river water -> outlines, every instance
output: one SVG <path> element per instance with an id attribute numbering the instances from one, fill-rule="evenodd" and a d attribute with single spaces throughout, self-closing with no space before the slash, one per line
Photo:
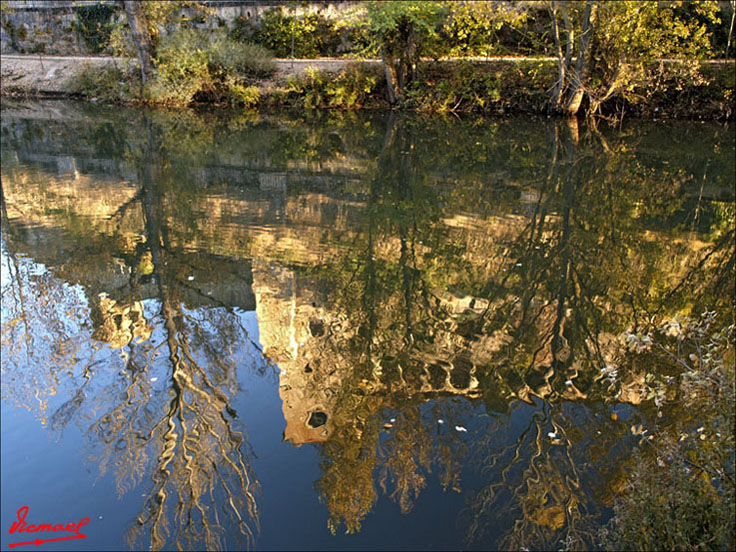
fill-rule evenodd
<path id="1" fill-rule="evenodd" d="M 627 363 L 626 335 L 654 320 L 713 311 L 733 317 L 734 127 L 710 123 L 626 121 L 615 129 L 541 118 L 465 119 L 388 114 L 168 112 L 51 102 L 3 105 L 2 130 L 2 546 L 60 534 L 9 533 L 21 507 L 28 506 L 25 523 L 65 524 L 89 518 L 80 538 L 39 546 L 59 550 L 177 549 L 553 549 L 594 545 L 597 527 L 611 517 L 614 496 L 625 484 L 633 451 L 641 442 L 641 429 L 656 425 L 658 408 L 643 390 L 655 363 Z"/>

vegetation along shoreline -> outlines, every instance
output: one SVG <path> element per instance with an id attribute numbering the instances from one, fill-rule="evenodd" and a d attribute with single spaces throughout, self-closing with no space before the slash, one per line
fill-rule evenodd
<path id="1" fill-rule="evenodd" d="M 288 107 L 313 109 L 376 110 L 398 109 L 423 112 L 504 114 L 513 113 L 557 114 L 549 100 L 549 90 L 555 79 L 555 61 L 550 59 L 462 59 L 424 60 L 418 64 L 417 74 L 401 102 L 393 105 L 387 100 L 387 85 L 380 62 L 331 59 L 277 60 L 271 73 L 266 77 L 253 80 L 229 95 L 220 97 L 196 94 L 189 102 L 181 98 L 153 99 L 141 95 L 137 62 L 123 58 L 64 58 L 4 55 L 1 94 L 7 98 L 73 98 L 102 103 L 179 107 L 210 104 L 248 108 Z M 656 69 L 661 80 L 655 93 L 613 103 L 601 115 L 620 118 L 734 120 L 734 90 L 736 86 L 736 64 L 733 60 L 700 61 L 695 68 L 676 61 L 659 63 Z M 49 77 L 50 67 L 63 64 L 63 72 Z M 697 83 L 684 84 L 683 70 Z"/>
<path id="2" fill-rule="evenodd" d="M 733 120 L 736 79 L 733 38 L 736 9 L 732 2 L 360 2 L 335 3 L 328 14 L 321 3 L 291 3 L 242 12 L 226 21 L 217 2 L 90 2 L 68 8 L 66 33 L 76 37 L 75 45 L 63 48 L 29 40 L 54 33 L 22 12 L 23 2 L 2 2 L 2 96 L 73 97 L 99 102 L 177 107 L 210 104 L 247 108 L 290 107 L 313 109 L 393 109 L 426 112 L 530 113 L 586 116 Z"/>

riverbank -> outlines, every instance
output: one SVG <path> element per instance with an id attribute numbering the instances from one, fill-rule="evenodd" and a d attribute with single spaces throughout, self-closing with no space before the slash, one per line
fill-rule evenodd
<path id="1" fill-rule="evenodd" d="M 406 90 L 399 108 L 426 112 L 473 112 L 496 113 L 517 112 L 548 113 L 549 92 L 557 81 L 555 58 L 468 58 L 424 62 L 420 64 L 415 80 Z M 275 59 L 275 72 L 269 78 L 254 80 L 248 91 L 246 107 L 283 107 L 345 109 L 392 109 L 386 98 L 386 86 L 381 60 L 309 59 L 299 60 Z M 97 102 L 120 103 L 141 103 L 135 61 L 123 58 L 2 55 L 1 96 L 22 97 L 75 97 Z M 676 61 L 662 60 L 656 68 L 658 79 L 654 85 L 649 84 L 625 101 L 611 102 L 605 111 L 609 115 L 651 118 L 679 118 L 721 120 L 733 120 L 736 83 L 736 61 L 707 61 L 693 67 Z"/>

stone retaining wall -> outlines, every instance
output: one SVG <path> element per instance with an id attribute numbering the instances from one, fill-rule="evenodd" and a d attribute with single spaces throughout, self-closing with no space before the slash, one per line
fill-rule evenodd
<path id="1" fill-rule="evenodd" d="M 90 55 L 92 52 L 78 31 L 77 8 L 104 4 L 116 7 L 116 17 L 121 17 L 122 13 L 115 1 L 105 0 L 99 2 L 90 0 L 59 1 L 33 0 L 9 0 L 3 8 L 0 30 L 0 53 L 42 53 L 54 55 Z M 357 3 L 352 1 L 340 1 L 295 3 L 290 4 L 284 0 L 243 0 L 239 1 L 212 0 L 203 2 L 210 9 L 211 14 L 206 21 L 201 22 L 191 21 L 192 26 L 199 28 L 232 27 L 237 20 L 243 18 L 257 24 L 261 16 L 265 11 L 276 8 L 291 10 L 293 5 L 297 15 L 307 12 L 317 12 L 328 18 L 334 18 L 347 9 L 353 8 Z M 194 10 L 186 9 L 181 11 L 183 17 L 189 19 L 195 16 Z"/>

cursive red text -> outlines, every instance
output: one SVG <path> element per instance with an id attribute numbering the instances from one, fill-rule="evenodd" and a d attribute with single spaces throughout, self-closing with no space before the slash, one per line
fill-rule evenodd
<path id="1" fill-rule="evenodd" d="M 19 533 L 29 533 L 50 532 L 54 533 L 65 532 L 69 532 L 74 534 L 68 536 L 45 539 L 44 540 L 37 538 L 31 541 L 9 544 L 10 548 L 23 545 L 32 544 L 38 545 L 47 542 L 84 538 L 88 536 L 79 532 L 80 528 L 89 523 L 91 518 L 86 517 L 77 522 L 72 522 L 65 524 L 53 524 L 49 523 L 35 524 L 27 524 L 25 520 L 29 510 L 29 506 L 23 506 L 17 512 L 17 521 L 14 521 L 9 531 L 10 534 Z"/>

